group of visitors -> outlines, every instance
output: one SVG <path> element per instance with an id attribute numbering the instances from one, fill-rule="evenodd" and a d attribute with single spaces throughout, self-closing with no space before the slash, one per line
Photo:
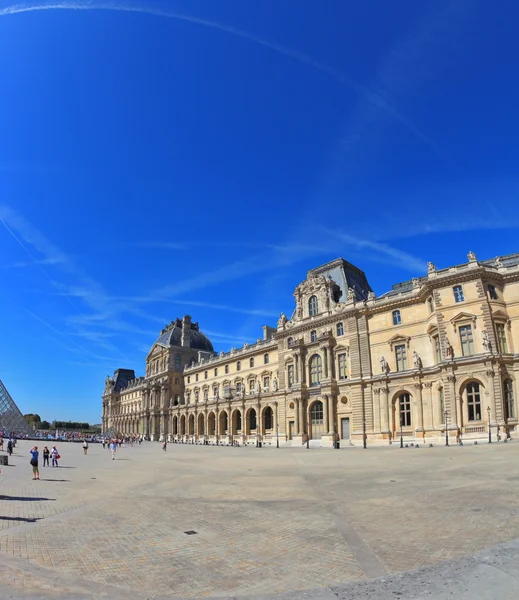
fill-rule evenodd
<path id="1" fill-rule="evenodd" d="M 57 446 L 52 446 L 52 450 L 49 450 L 46 445 L 43 450 L 43 466 L 49 466 L 49 458 L 53 459 L 52 460 L 52 467 L 59 467 L 58 461 L 61 457 L 56 447 Z M 34 446 L 30 451 L 31 458 L 30 463 L 33 469 L 33 480 L 40 480 L 39 465 L 39 454 L 38 447 Z"/>

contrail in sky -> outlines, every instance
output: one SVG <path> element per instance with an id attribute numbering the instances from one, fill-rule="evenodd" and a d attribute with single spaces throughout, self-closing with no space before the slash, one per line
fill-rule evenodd
<path id="1" fill-rule="evenodd" d="M 82 2 L 71 0 L 64 0 L 60 2 L 48 3 L 37 2 L 29 3 L 16 3 L 0 9 L 0 17 L 22 13 L 46 10 L 105 10 L 141 13 L 179 20 L 215 29 L 245 39 L 308 65 L 326 74 L 347 86 L 355 92 L 364 96 L 367 101 L 383 110 L 388 114 L 407 128 L 415 135 L 428 143 L 432 142 L 381 96 L 371 89 L 346 76 L 332 67 L 316 60 L 309 56 L 287 48 L 256 35 L 227 25 L 193 16 L 174 12 L 161 8 L 144 6 L 122 2 L 106 2 L 94 0 L 86 0 Z"/>

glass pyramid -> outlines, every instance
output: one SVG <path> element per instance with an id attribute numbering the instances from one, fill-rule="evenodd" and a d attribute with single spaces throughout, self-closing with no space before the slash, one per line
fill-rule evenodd
<path id="1" fill-rule="evenodd" d="M 34 432 L 25 419 L 1 380 L 0 381 L 0 434 L 6 437 L 24 435 L 34 436 Z"/>

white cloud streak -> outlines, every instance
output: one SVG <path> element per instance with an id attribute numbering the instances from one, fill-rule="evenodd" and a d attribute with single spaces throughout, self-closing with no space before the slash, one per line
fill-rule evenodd
<path id="1" fill-rule="evenodd" d="M 382 94 L 352 79 L 336 69 L 305 54 L 285 47 L 262 37 L 234 27 L 217 22 L 156 7 L 126 2 L 106 2 L 94 0 L 86 0 L 82 2 L 70 0 L 64 0 L 60 2 L 44 3 L 40 1 L 36 2 L 13 3 L 6 7 L 0 9 L 0 17 L 37 11 L 54 10 L 103 10 L 140 13 L 187 22 L 193 24 L 210 28 L 244 39 L 307 65 L 321 71 L 363 97 L 364 101 L 385 112 L 423 141 L 430 143 L 429 138 L 417 129 L 412 123 L 384 98 Z"/>

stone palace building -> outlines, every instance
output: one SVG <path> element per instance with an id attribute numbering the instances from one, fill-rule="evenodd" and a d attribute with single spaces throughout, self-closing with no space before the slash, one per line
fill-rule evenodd
<path id="1" fill-rule="evenodd" d="M 174 321 L 163 330 L 146 357 L 146 376 L 136 377 L 133 370 L 119 369 L 106 380 L 102 406 L 102 428 L 123 434 L 196 443 L 301 445 L 307 443 L 331 448 L 337 440 L 342 445 L 370 443 L 419 442 L 444 440 L 445 432 L 464 439 L 487 437 L 489 425 L 495 434 L 508 435 L 518 427 L 516 402 L 519 374 L 519 253 L 480 262 L 471 251 L 466 263 L 440 270 L 429 262 L 427 275 L 394 286 L 390 291 L 376 298 L 363 272 L 341 258 L 309 271 L 306 280 L 295 288 L 295 309 L 289 318 L 282 313 L 276 327 L 263 326 L 263 336 L 254 343 L 216 354 L 209 340 L 188 315 Z"/>

